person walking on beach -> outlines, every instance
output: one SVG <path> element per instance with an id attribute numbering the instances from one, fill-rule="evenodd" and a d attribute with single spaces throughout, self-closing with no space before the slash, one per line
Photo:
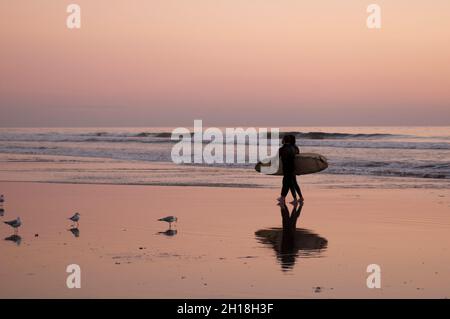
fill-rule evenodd
<path id="1" fill-rule="evenodd" d="M 283 169 L 283 175 L 282 184 L 281 195 L 278 199 L 279 203 L 284 203 L 287 195 L 290 189 L 295 201 L 296 196 L 294 184 L 295 168 L 294 162 L 295 158 L 295 150 L 289 142 L 289 135 L 285 135 L 282 139 L 282 145 L 279 150 L 279 155 L 280 159 Z"/>
<path id="2" fill-rule="evenodd" d="M 302 202 L 304 202 L 304 198 L 301 191 L 299 184 L 298 184 L 296 175 L 294 172 L 294 186 L 295 190 L 299 197 L 299 201 Z M 296 144 L 296 139 L 295 135 L 289 135 L 289 141 L 292 146 L 294 149 L 296 155 L 300 153 L 299 147 Z M 295 200 L 296 195 L 293 195 Z"/>
<path id="3" fill-rule="evenodd" d="M 293 197 L 293 203 L 297 203 L 297 193 L 300 197 L 300 201 L 303 201 L 303 197 L 299 186 L 296 179 L 295 168 L 295 157 L 299 152 L 298 148 L 295 144 L 295 136 L 291 135 L 285 135 L 282 140 L 282 146 L 279 150 L 279 154 L 283 169 L 283 177 L 282 184 L 281 195 L 278 199 L 279 202 L 284 203 L 287 195 L 290 190 Z"/>

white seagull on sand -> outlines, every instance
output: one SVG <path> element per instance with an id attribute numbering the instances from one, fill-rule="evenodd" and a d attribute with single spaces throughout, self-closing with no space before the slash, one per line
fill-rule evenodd
<path id="1" fill-rule="evenodd" d="M 173 216 L 169 216 L 162 218 L 158 219 L 158 221 L 164 221 L 168 223 L 169 223 L 169 225 L 170 227 L 172 223 L 177 221 L 177 217 Z"/>
<path id="2" fill-rule="evenodd" d="M 80 218 L 80 215 L 77 211 L 73 216 L 68 219 L 74 222 L 78 223 L 78 222 Z"/>
<path id="3" fill-rule="evenodd" d="M 14 228 L 15 230 L 22 225 L 20 218 L 19 216 L 17 219 L 9 221 L 4 221 L 4 223 Z"/>

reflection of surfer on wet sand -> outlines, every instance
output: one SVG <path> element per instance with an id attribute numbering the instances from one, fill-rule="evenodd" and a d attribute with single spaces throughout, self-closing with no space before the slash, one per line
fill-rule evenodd
<path id="1" fill-rule="evenodd" d="M 290 216 L 288 209 L 286 205 L 281 202 L 279 205 L 281 209 L 282 223 L 282 236 L 280 248 L 281 256 L 279 256 L 283 259 L 289 259 L 281 261 L 283 264 L 288 263 L 292 258 L 292 265 L 295 261 L 295 236 L 297 220 L 301 213 L 303 207 L 303 203 L 299 204 L 294 204 L 292 211 Z"/>
<path id="2" fill-rule="evenodd" d="M 276 256 L 281 265 L 283 271 L 291 270 L 295 264 L 296 258 L 300 256 L 307 257 L 319 257 L 323 249 L 326 249 L 328 243 L 326 239 L 306 229 L 297 229 L 296 226 L 297 222 L 303 208 L 303 204 L 295 204 L 290 215 L 288 208 L 285 203 L 279 203 L 282 220 L 282 228 L 273 228 L 258 230 L 255 234 L 258 240 L 262 243 L 273 248 L 276 252 Z"/>

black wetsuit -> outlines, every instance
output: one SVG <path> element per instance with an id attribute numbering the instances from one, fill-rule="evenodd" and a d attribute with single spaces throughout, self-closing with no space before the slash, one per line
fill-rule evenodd
<path id="1" fill-rule="evenodd" d="M 296 191 L 300 197 L 301 198 L 303 198 L 301 190 L 297 182 L 297 179 L 295 173 L 294 175 L 294 187 Z M 295 151 L 295 153 L 296 155 L 300 153 L 298 146 L 294 144 L 293 146 Z M 295 198 L 294 192 L 293 195 Z"/>
<path id="2" fill-rule="evenodd" d="M 295 168 L 295 156 L 299 153 L 299 149 L 296 145 L 288 144 L 284 144 L 279 150 L 280 157 L 283 167 L 283 184 L 281 192 L 281 196 L 286 197 L 289 191 L 290 190 L 294 198 L 296 198 L 296 194 L 297 192 L 301 198 L 302 196 L 301 191 L 296 179 Z"/>
<path id="3" fill-rule="evenodd" d="M 296 182 L 295 175 L 295 164 L 294 162 L 296 153 L 295 149 L 292 145 L 288 144 L 284 144 L 279 150 L 279 154 L 283 169 L 283 183 L 281 192 L 281 196 L 285 198 L 288 193 L 290 189 L 294 196 L 296 191 L 295 186 Z"/>

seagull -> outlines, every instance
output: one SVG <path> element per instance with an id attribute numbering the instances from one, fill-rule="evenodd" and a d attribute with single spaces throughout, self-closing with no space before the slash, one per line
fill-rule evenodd
<path id="1" fill-rule="evenodd" d="M 5 211 L 4 208 L 0 208 L 0 217 L 4 216 Z"/>
<path id="2" fill-rule="evenodd" d="M 0 203 L 4 203 L 5 199 L 4 201 L 4 195 L 0 195 Z"/>
<path id="3" fill-rule="evenodd" d="M 77 211 L 72 217 L 68 218 L 70 220 L 74 222 L 78 223 L 78 222 L 80 218 L 80 215 Z"/>
<path id="4" fill-rule="evenodd" d="M 169 216 L 162 218 L 158 219 L 158 221 L 164 221 L 170 224 L 169 225 L 170 228 L 172 223 L 177 221 L 177 217 L 173 216 Z"/>
<path id="5" fill-rule="evenodd" d="M 21 226 L 22 223 L 21 222 L 20 217 L 17 217 L 17 219 L 9 221 L 5 221 L 4 223 L 12 227 L 17 231 L 17 228 Z"/>

